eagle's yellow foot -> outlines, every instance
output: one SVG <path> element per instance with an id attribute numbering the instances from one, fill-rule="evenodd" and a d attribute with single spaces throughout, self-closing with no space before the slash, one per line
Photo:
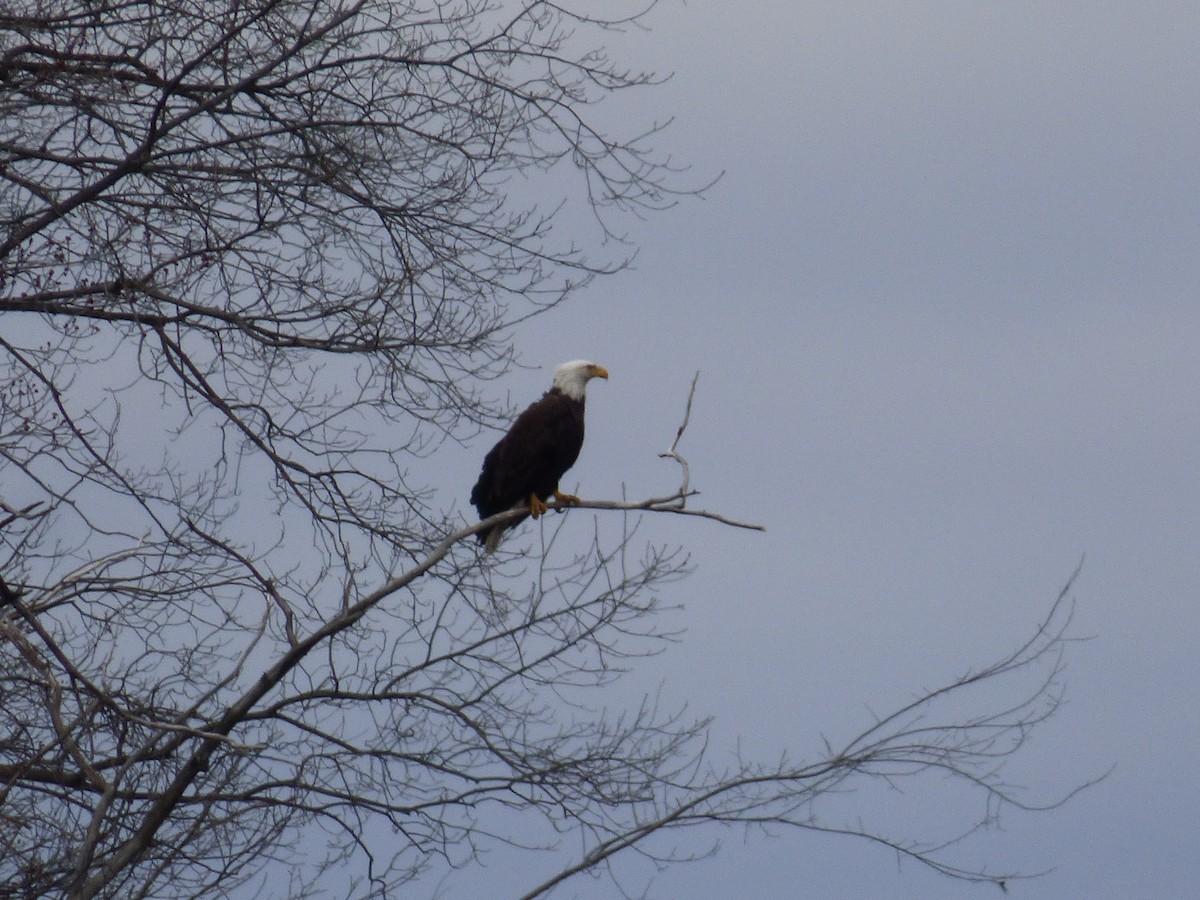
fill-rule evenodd
<path id="1" fill-rule="evenodd" d="M 560 505 L 567 506 L 579 505 L 582 501 L 578 496 L 562 493 L 555 489 L 553 496 Z"/>
<path id="2" fill-rule="evenodd" d="M 529 511 L 532 518 L 537 519 L 550 508 L 533 492 L 529 497 Z"/>

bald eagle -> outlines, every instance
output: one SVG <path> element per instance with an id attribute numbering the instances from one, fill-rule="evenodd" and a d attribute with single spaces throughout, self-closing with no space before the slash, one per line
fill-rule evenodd
<path id="1" fill-rule="evenodd" d="M 486 455 L 479 478 L 469 497 L 483 520 L 502 511 L 519 508 L 528 510 L 528 515 L 536 519 L 548 509 L 545 501 L 552 497 L 562 504 L 578 503 L 580 498 L 558 492 L 559 480 L 577 459 L 584 439 L 585 390 L 588 381 L 594 377 L 609 378 L 606 368 L 585 360 L 575 360 L 556 367 L 551 389 L 518 416 L 508 432 Z M 523 517 L 476 535 L 488 552 L 495 552 L 505 532 L 523 521 Z"/>

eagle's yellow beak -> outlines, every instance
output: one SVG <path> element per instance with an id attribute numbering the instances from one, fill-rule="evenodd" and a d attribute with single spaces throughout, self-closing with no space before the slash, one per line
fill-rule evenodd
<path id="1" fill-rule="evenodd" d="M 589 367 L 588 372 L 589 378 L 598 377 L 608 380 L 609 374 L 606 368 L 599 365 L 594 365 Z"/>

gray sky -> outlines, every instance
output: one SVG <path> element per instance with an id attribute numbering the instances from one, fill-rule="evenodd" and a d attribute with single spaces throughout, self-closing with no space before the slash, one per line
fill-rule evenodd
<path id="1" fill-rule="evenodd" d="M 1006 819 L 1007 829 L 970 844 L 966 858 L 1052 874 L 1011 887 L 1017 898 L 1179 898 L 1199 892 L 1200 600 L 1200 414 L 1200 5 L 1181 2 L 707 3 L 663 7 L 650 35 L 629 35 L 627 59 L 653 59 L 675 79 L 637 102 L 676 122 L 665 143 L 701 177 L 726 172 L 706 199 L 635 225 L 639 262 L 518 337 L 527 361 L 547 368 L 508 379 L 515 401 L 538 395 L 554 362 L 584 355 L 607 365 L 613 377 L 590 390 L 588 444 L 573 474 L 586 496 L 641 495 L 675 487 L 676 471 L 654 455 L 670 442 L 694 370 L 703 372 L 685 449 L 704 507 L 767 524 L 766 536 L 660 517 L 650 534 L 689 546 L 700 570 L 669 598 L 685 604 L 686 640 L 645 672 L 697 713 L 715 712 L 720 735 L 770 757 L 786 746 L 802 757 L 822 735 L 846 739 L 871 716 L 1013 648 L 1034 626 L 1084 554 L 1076 633 L 1093 636 L 1069 657 L 1067 707 L 1036 737 L 1012 775 L 1049 794 L 1117 765 L 1106 781 L 1054 814 Z M 784 834 L 775 839 L 728 833 L 719 857 L 658 876 L 661 896 L 960 898 L 997 892 L 949 881 L 860 842 Z M 577 896 L 610 896 L 587 881 L 574 886 Z"/>

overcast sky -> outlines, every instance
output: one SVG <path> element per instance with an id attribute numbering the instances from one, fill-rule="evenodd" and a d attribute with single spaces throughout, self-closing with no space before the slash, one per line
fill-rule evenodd
<path id="1" fill-rule="evenodd" d="M 769 526 L 765 536 L 661 517 L 652 534 L 687 544 L 700 568 L 675 594 L 688 635 L 648 672 L 696 713 L 716 713 L 718 734 L 764 754 L 813 751 L 821 734 L 846 740 L 878 712 L 1011 650 L 1034 626 L 1084 555 L 1076 633 L 1093 637 L 1070 651 L 1067 706 L 1034 740 L 1013 775 L 1049 794 L 1117 766 L 1109 778 L 1054 814 L 1006 819 L 1007 828 L 969 846 L 995 869 L 1054 870 L 1011 888 L 1016 898 L 1175 898 L 1200 896 L 1200 774 L 1200 483 L 1200 6 L 1192 2 L 762 2 L 738 4 L 701 0 L 658 10 L 650 34 L 630 34 L 617 55 L 676 73 L 671 83 L 638 99 L 635 110 L 677 119 L 664 144 L 703 177 L 725 171 L 707 197 L 633 227 L 641 253 L 634 270 L 604 281 L 517 337 L 526 361 L 546 366 L 507 379 L 515 403 L 540 394 L 555 362 L 583 355 L 605 364 L 613 377 L 589 390 L 589 439 L 572 478 L 589 497 L 659 493 L 676 485 L 676 473 L 655 455 L 670 442 L 694 370 L 703 373 L 684 449 L 704 506 Z M 719 857 L 659 876 L 657 893 L 670 897 L 952 898 L 999 895 L 993 888 L 949 881 L 860 842 L 789 834 L 768 838 L 730 833 Z M 584 879 L 563 896 L 612 896 Z"/>

